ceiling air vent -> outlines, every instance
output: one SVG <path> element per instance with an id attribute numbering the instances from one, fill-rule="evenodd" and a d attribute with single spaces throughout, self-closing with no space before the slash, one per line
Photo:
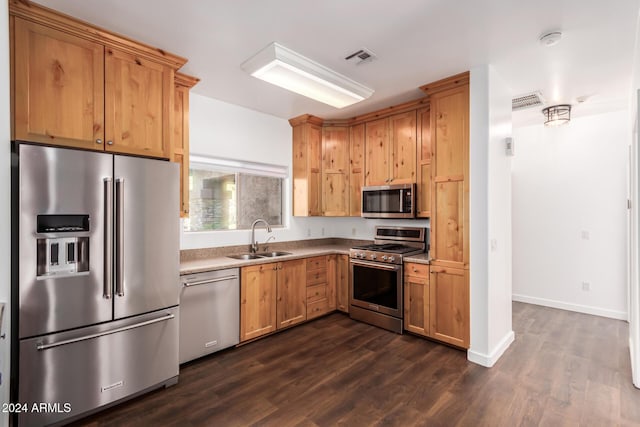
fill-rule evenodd
<path id="1" fill-rule="evenodd" d="M 544 103 L 544 99 L 540 91 L 530 93 L 514 97 L 512 100 L 512 109 L 513 111 L 525 109 L 533 107 L 542 106 Z"/>
<path id="2" fill-rule="evenodd" d="M 356 66 L 363 63 L 370 62 L 375 59 L 376 59 L 376 55 L 370 50 L 366 48 L 363 48 L 356 51 L 345 57 L 345 60 L 350 61 L 356 61 Z"/>

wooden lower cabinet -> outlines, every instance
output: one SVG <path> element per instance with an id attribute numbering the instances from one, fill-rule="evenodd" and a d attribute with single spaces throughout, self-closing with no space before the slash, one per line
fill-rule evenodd
<path id="1" fill-rule="evenodd" d="M 277 263 L 269 263 L 260 265 L 245 267 L 241 268 L 240 319 L 240 341 L 246 341 L 267 334 L 276 330 L 277 326 L 276 319 Z"/>
<path id="2" fill-rule="evenodd" d="M 430 336 L 430 311 L 429 266 L 427 265 L 412 263 L 406 263 L 404 267 L 404 329 L 417 334 L 425 336 Z"/>
<path id="3" fill-rule="evenodd" d="M 306 271 L 304 259 L 297 260 L 278 263 L 277 268 L 277 305 L 276 309 L 277 317 L 277 329 L 287 327 L 302 322 L 306 319 L 306 311 L 307 307 L 306 302 L 306 290 L 305 273 Z"/>
<path id="4" fill-rule="evenodd" d="M 335 309 L 347 313 L 349 312 L 349 259 L 348 255 L 334 255 L 335 258 L 332 277 L 335 279 Z"/>
<path id="5" fill-rule="evenodd" d="M 469 292 L 469 270 L 430 265 L 430 271 L 429 292 L 430 320 L 430 337 L 463 348 L 469 348 L 470 333 Z"/>
<path id="6" fill-rule="evenodd" d="M 329 279 L 330 273 L 329 266 L 333 263 L 332 259 L 333 255 L 328 256 L 319 256 L 306 259 L 306 280 L 307 312 L 307 319 L 311 319 L 335 310 L 335 286 L 332 290 L 331 284 L 336 283 Z"/>
<path id="7" fill-rule="evenodd" d="M 240 341 L 246 341 L 304 321 L 307 317 L 306 290 L 305 274 L 306 270 L 305 259 L 243 267 L 241 271 L 240 331 Z"/>

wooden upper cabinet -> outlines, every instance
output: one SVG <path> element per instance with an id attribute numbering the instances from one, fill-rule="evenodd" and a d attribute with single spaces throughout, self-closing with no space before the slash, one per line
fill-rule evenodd
<path id="1" fill-rule="evenodd" d="M 410 112 L 394 115 L 389 118 L 389 123 L 391 144 L 390 144 L 392 163 L 392 168 L 390 172 L 390 183 L 395 184 L 407 184 L 416 183 L 416 111 L 410 111 Z"/>
<path id="2" fill-rule="evenodd" d="M 416 183 L 416 110 L 373 121 L 366 122 L 366 137 L 365 146 L 366 150 L 365 171 L 365 182 L 367 186 L 376 185 Z"/>
<path id="3" fill-rule="evenodd" d="M 26 0 L 13 0 L 9 2 L 11 45 L 12 139 L 32 142 L 153 157 L 170 158 L 172 152 L 174 72 L 186 63 L 186 59 L 118 35 Z"/>
<path id="4" fill-rule="evenodd" d="M 378 185 L 385 185 L 389 183 L 390 148 L 388 118 L 376 120 L 365 123 L 366 134 L 365 147 L 366 151 L 365 168 L 365 185 L 369 186 Z"/>
<path id="5" fill-rule="evenodd" d="M 349 206 L 349 216 L 361 217 L 361 191 L 364 184 L 364 176 L 365 170 L 364 166 L 365 160 L 365 123 L 351 126 L 349 134 L 350 138 L 350 157 L 349 155 L 350 168 L 349 185 L 350 183 Z"/>
<path id="6" fill-rule="evenodd" d="M 417 206 L 417 217 L 431 217 L 431 195 L 432 191 L 431 168 L 432 151 L 431 144 L 431 113 L 429 108 L 424 108 L 417 111 Z"/>
<path id="7" fill-rule="evenodd" d="M 292 126 L 293 152 L 293 216 L 322 216 L 322 131 L 321 126 L 322 120 L 312 116 L 307 115 L 289 120 Z"/>
<path id="8" fill-rule="evenodd" d="M 349 171 L 350 167 L 349 162 L 349 128 L 345 126 L 332 126 L 322 128 L 322 193 L 323 215 L 328 216 L 349 216 Z"/>
<path id="9" fill-rule="evenodd" d="M 169 157 L 171 148 L 171 134 L 173 130 L 173 97 L 174 71 L 169 67 L 139 58 L 131 54 L 108 48 L 106 52 L 105 63 L 106 147 L 107 151 L 155 157 Z"/>
<path id="10" fill-rule="evenodd" d="M 88 149 L 102 150 L 104 137 L 104 47 L 97 43 L 76 37 L 60 31 L 15 17 L 13 37 L 14 41 L 12 74 L 13 78 L 13 139 Z"/>
<path id="11" fill-rule="evenodd" d="M 431 221 L 432 226 L 431 241 L 431 256 L 435 265 L 457 268 L 468 268 L 469 264 L 469 137 L 469 86 L 468 84 L 435 93 L 431 96 L 432 155 L 431 172 L 433 185 Z"/>
<path id="12" fill-rule="evenodd" d="M 174 105 L 173 123 L 174 129 L 172 141 L 171 160 L 180 164 L 180 217 L 188 217 L 189 213 L 189 91 L 200 79 L 180 73 L 176 73 L 174 84 Z"/>

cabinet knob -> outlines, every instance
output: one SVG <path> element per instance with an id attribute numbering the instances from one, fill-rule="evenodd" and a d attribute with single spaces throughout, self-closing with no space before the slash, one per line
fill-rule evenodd
<path id="1" fill-rule="evenodd" d="M 108 145 L 113 145 L 113 141 L 109 140 L 107 142 Z"/>
<path id="2" fill-rule="evenodd" d="M 102 139 L 96 139 L 96 144 L 101 144 L 103 143 Z"/>

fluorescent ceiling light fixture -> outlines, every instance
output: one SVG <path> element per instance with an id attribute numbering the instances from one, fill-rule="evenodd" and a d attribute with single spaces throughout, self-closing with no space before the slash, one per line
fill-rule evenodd
<path id="1" fill-rule="evenodd" d="M 288 90 L 337 108 L 343 108 L 368 98 L 373 94 L 373 90 L 295 52 L 279 44 L 274 42 L 243 63 L 240 67 L 253 76 L 260 79 Z"/>

